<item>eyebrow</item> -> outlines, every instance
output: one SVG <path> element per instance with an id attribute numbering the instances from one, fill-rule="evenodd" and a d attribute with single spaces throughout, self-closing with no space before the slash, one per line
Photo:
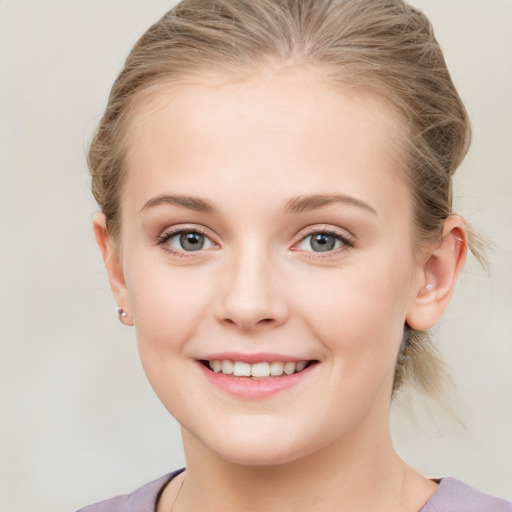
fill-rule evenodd
<path id="1" fill-rule="evenodd" d="M 214 206 L 204 199 L 192 196 L 176 195 L 170 195 L 162 194 L 147 201 L 141 209 L 140 212 L 162 204 L 168 204 L 182 207 L 187 209 L 204 213 L 213 213 L 217 211 Z"/>
<path id="2" fill-rule="evenodd" d="M 362 208 L 376 215 L 377 215 L 376 210 L 367 203 L 354 197 L 341 194 L 332 194 L 328 195 L 316 194 L 314 195 L 300 196 L 289 200 L 286 204 L 284 210 L 287 213 L 299 213 L 309 211 L 335 203 L 345 204 Z"/>
<path id="3" fill-rule="evenodd" d="M 326 195 L 320 194 L 300 196 L 291 199 L 285 204 L 284 213 L 300 213 L 309 211 L 335 203 L 345 204 L 362 208 L 376 215 L 378 214 L 370 205 L 363 201 L 354 197 L 341 194 L 330 194 Z M 147 201 L 141 209 L 141 212 L 150 208 L 164 204 L 182 207 L 191 210 L 203 213 L 217 213 L 217 209 L 208 201 L 199 197 L 180 195 L 172 195 L 162 194 Z"/>

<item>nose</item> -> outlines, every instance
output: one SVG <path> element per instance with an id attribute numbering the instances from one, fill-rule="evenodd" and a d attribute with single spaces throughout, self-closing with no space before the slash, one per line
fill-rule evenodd
<path id="1" fill-rule="evenodd" d="M 278 270 L 271 263 L 268 254 L 250 251 L 244 253 L 226 263 L 230 266 L 220 277 L 221 285 L 216 303 L 215 312 L 219 321 L 228 326 L 235 326 L 244 331 L 250 331 L 273 328 L 283 324 L 288 319 L 288 309 L 284 291 L 281 287 L 281 281 L 278 276 Z"/>

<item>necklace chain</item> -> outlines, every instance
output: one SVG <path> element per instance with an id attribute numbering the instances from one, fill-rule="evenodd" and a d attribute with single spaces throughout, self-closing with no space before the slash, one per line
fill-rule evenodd
<path id="1" fill-rule="evenodd" d="M 176 504 L 181 491 L 186 477 L 184 476 L 181 482 L 177 492 L 170 509 L 170 512 L 174 512 L 174 507 Z"/>

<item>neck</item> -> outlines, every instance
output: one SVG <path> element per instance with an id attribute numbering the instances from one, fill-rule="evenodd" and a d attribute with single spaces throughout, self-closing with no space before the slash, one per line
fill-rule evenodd
<path id="1" fill-rule="evenodd" d="M 205 511 L 232 510 L 282 512 L 302 510 L 316 510 L 344 512 L 375 510 L 411 511 L 419 509 L 435 490 L 435 484 L 423 478 L 406 466 L 393 449 L 387 425 L 379 431 L 366 432 L 360 427 L 321 449 L 294 461 L 275 465 L 244 465 L 226 461 L 208 449 L 186 431 L 182 431 L 187 461 L 187 476 L 180 497 L 185 510 L 201 510 Z M 180 505 L 176 503 L 176 512 L 180 512 Z"/>

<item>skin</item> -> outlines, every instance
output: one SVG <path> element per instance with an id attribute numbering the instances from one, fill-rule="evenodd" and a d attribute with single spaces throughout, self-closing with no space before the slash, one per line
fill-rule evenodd
<path id="1" fill-rule="evenodd" d="M 441 240 L 418 258 L 413 251 L 411 194 L 390 151 L 401 121 L 376 98 L 334 88 L 310 72 L 287 68 L 240 80 L 205 75 L 180 87 L 165 87 L 138 102 L 128 134 L 128 171 L 123 192 L 121 238 L 117 252 L 110 243 L 102 213 L 95 216 L 94 227 L 116 301 L 129 315 L 122 321 L 135 326 L 141 360 L 149 380 L 163 404 L 181 424 L 188 471 L 173 510 L 320 510 L 325 511 L 418 510 L 436 490 L 436 484 L 408 468 L 392 448 L 388 424 L 394 368 L 405 322 L 414 328 L 428 329 L 438 321 L 447 306 L 467 250 L 463 219 L 453 216 L 446 220 Z M 259 352 L 277 353 L 319 362 L 305 379 L 288 390 L 264 399 L 250 400 L 227 394 L 211 385 L 197 369 L 197 359 L 206 354 L 227 351 L 248 354 Z M 204 250 L 185 252 L 176 237 L 162 244 L 157 242 L 172 228 L 200 229 L 208 237 Z M 297 213 L 284 211 L 290 199 L 313 194 L 351 197 Z M 163 195 L 201 197 L 216 210 L 202 212 L 172 201 L 150 204 Z M 309 235 L 328 230 L 342 237 L 332 251 L 314 252 Z M 170 510 L 182 480 L 176 479 L 166 488 L 158 510 Z"/>

